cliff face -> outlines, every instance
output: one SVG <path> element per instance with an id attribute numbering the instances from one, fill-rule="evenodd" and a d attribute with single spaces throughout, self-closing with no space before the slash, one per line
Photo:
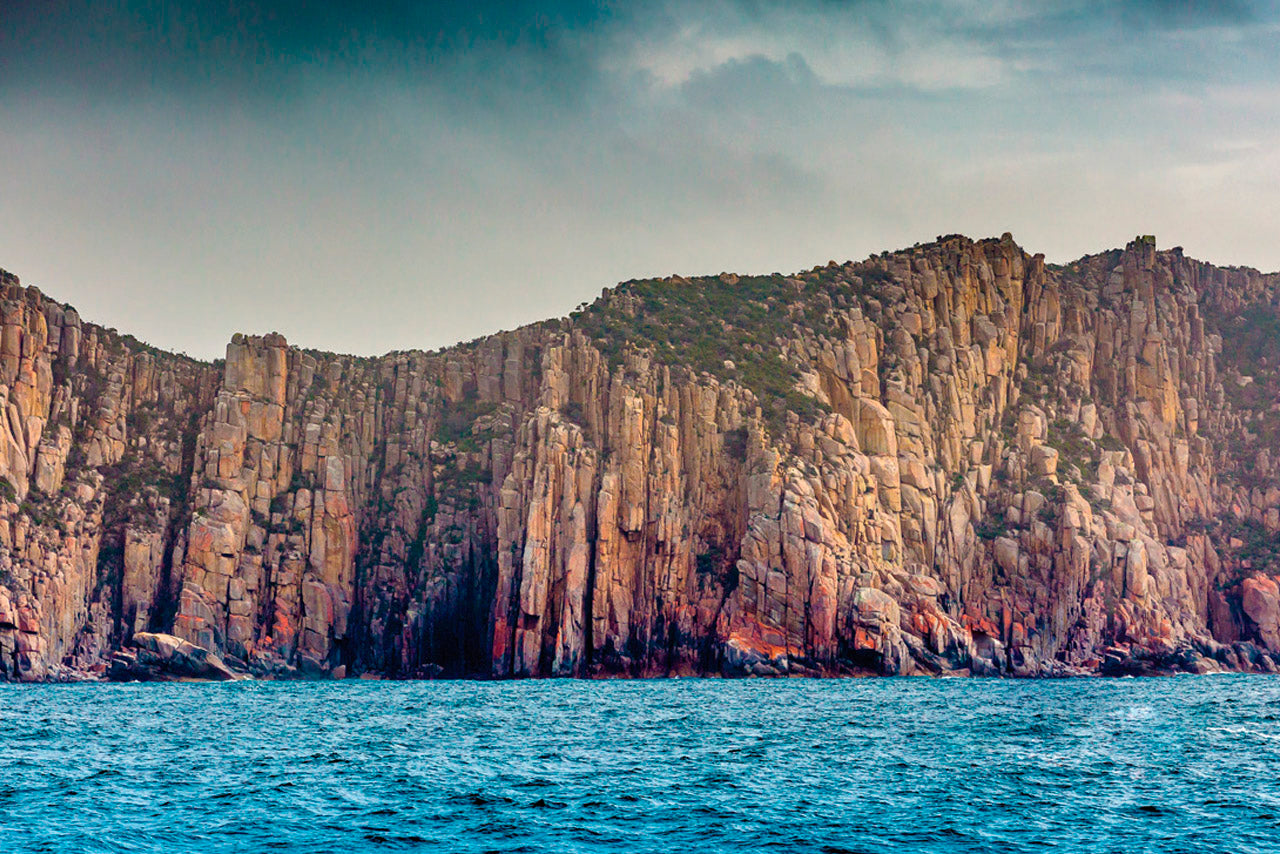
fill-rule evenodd
<path id="1" fill-rule="evenodd" d="M 277 335 L 233 338 L 224 363 L 202 364 L 94 326 L 5 273 L 0 367 L 0 675 L 25 680 L 97 671 L 137 633 L 166 631 L 261 675 L 491 676 L 950 672 L 1036 674 L 1276 668 L 1280 651 L 1280 276 L 1201 264 L 1145 240 L 1056 269 L 1004 239 L 978 242 L 955 236 L 906 251 L 788 276 L 627 282 L 570 316 L 441 351 L 365 359 L 297 350 Z"/>

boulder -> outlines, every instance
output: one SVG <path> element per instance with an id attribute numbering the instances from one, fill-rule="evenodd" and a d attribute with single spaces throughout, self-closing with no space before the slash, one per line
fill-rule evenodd
<path id="1" fill-rule="evenodd" d="M 138 632 L 133 635 L 133 649 L 121 651 L 114 656 L 107 674 L 110 681 L 170 681 L 189 680 L 228 681 L 238 678 L 218 656 L 208 650 L 169 634 L 144 632 Z"/>

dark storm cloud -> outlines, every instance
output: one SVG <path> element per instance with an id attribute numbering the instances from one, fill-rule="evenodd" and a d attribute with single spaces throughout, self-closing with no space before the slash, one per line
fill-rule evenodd
<path id="1" fill-rule="evenodd" d="M 766 26 L 778 41 L 824 23 L 837 35 L 844 27 L 894 53 L 918 48 L 903 33 L 932 30 L 992 41 L 1032 37 L 1060 44 L 1118 27 L 1135 31 L 1254 24 L 1275 12 L 1271 6 L 1244 1 L 1194 2 L 1190 0 L 1053 0 L 1037 3 L 936 2 L 906 4 L 875 0 L 712 0 L 703 4 L 657 0 L 560 0 L 552 3 L 527 0 L 316 2 L 309 0 L 125 0 L 0 0 L 0 91 L 133 98 L 172 92 L 189 97 L 218 96 L 288 102 L 318 74 L 387 77 L 417 84 L 447 83 L 467 99 L 515 87 L 566 98 L 598 84 L 612 53 L 642 38 L 654 42 L 694 29 L 706 35 L 728 35 Z"/>
<path id="2" fill-rule="evenodd" d="M 212 92 L 238 96 L 273 96 L 289 90 L 307 70 L 357 74 L 376 73 L 418 80 L 451 70 L 444 63 L 472 53 L 536 56 L 541 67 L 560 70 L 563 83 L 581 60 L 573 37 L 616 19 L 620 14 L 610 2 L 535 3 L 518 0 L 463 2 L 313 2 L 309 0 L 251 0 L 242 3 L 222 0 L 99 2 L 92 0 L 3 0 L 0 15 L 0 85 L 68 90 L 90 95 L 144 95 L 151 91 L 175 90 L 193 95 Z M 483 70 L 500 78 L 504 69 L 497 62 Z"/>

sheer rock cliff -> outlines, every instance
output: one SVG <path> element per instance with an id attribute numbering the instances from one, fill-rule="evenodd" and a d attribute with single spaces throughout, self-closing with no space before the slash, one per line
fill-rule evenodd
<path id="1" fill-rule="evenodd" d="M 1276 670 L 1280 645 L 1280 275 L 1208 265 L 1148 239 L 1056 268 L 1005 237 L 975 242 L 961 236 L 790 276 L 675 278 L 626 282 L 570 315 L 442 350 L 361 358 L 297 349 L 277 335 L 233 337 L 224 360 L 209 365 L 94 325 L 6 273 L 0 280 L 0 677 L 34 681 L 108 672 L 160 648 L 206 651 L 236 669 L 264 676 L 574 676 L 915 674 L 1052 675 Z"/>

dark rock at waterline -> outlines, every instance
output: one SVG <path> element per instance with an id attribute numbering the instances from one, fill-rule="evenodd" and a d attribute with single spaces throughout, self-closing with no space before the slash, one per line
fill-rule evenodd
<path id="1" fill-rule="evenodd" d="M 234 672 L 215 654 L 206 649 L 168 634 L 141 632 L 134 634 L 131 648 L 113 654 L 107 677 L 111 681 L 171 681 L 189 679 L 216 681 L 229 681 L 237 678 Z"/>

